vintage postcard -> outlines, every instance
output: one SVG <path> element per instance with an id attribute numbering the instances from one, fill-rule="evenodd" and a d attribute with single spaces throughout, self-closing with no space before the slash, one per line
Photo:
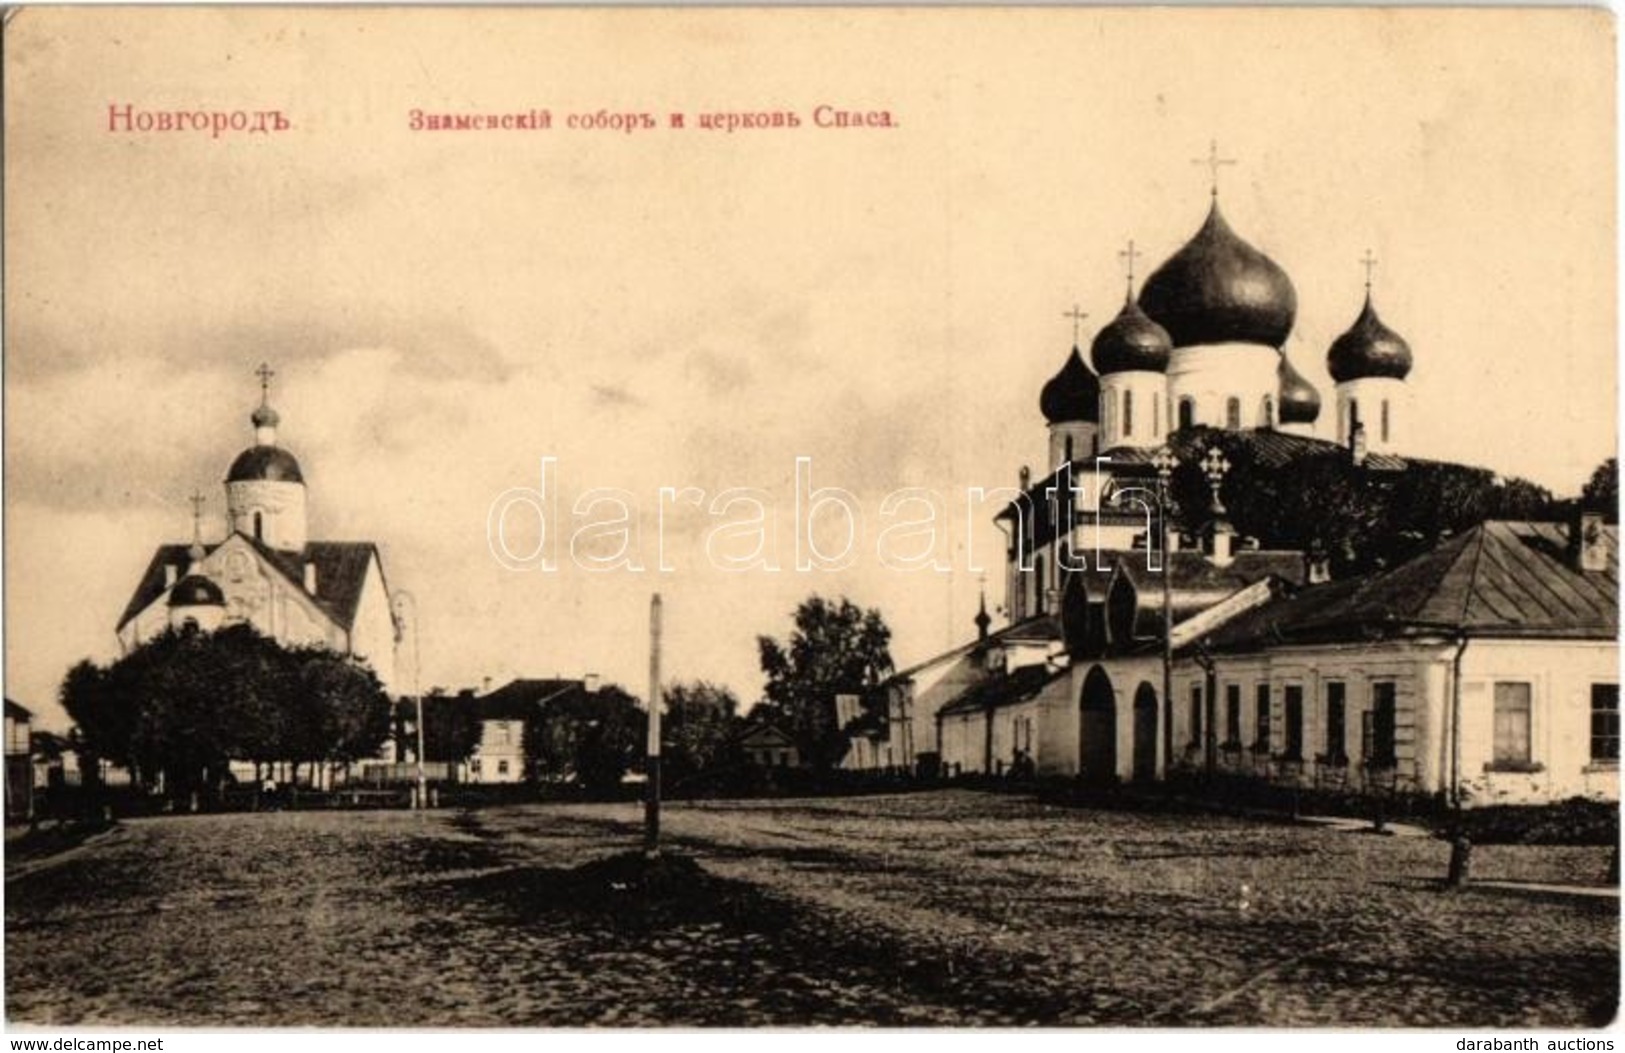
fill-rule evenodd
<path id="1" fill-rule="evenodd" d="M 1600 1050 L 1620 997 L 1615 21 L 1604 9 L 714 8 L 16 7 L 4 26 L 5 1023 L 13 1029 L 767 1027 L 1442 1028 L 1474 1050 L 1551 1031 Z"/>

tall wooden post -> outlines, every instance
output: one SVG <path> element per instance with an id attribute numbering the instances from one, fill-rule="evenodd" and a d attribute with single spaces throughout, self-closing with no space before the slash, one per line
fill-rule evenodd
<path id="1" fill-rule="evenodd" d="M 660 770 L 661 738 L 661 680 L 660 665 L 661 657 L 662 605 L 661 596 L 657 593 L 652 596 L 650 608 L 650 670 L 648 700 L 645 811 L 645 853 L 652 856 L 659 852 Z"/>

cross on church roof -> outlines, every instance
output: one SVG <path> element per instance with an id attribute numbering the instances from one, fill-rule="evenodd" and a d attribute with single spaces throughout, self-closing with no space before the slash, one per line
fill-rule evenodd
<path id="1" fill-rule="evenodd" d="M 1067 317 L 1073 319 L 1073 342 L 1075 346 L 1079 343 L 1080 337 L 1081 324 L 1082 320 L 1088 317 L 1087 313 L 1082 311 L 1080 305 L 1074 304 L 1073 308 L 1067 312 L 1063 312 L 1063 317 Z"/>
<path id="2" fill-rule="evenodd" d="M 205 498 L 201 492 L 194 491 L 188 499 L 193 508 L 194 543 L 199 543 L 201 538 L 201 519 Z"/>
<path id="3" fill-rule="evenodd" d="M 1372 285 L 1372 277 L 1374 269 L 1378 262 L 1368 247 L 1360 260 L 1366 272 L 1365 286 L 1368 293 L 1370 292 Z"/>
<path id="4" fill-rule="evenodd" d="M 1144 255 L 1135 249 L 1135 241 L 1131 238 L 1127 243 L 1127 248 L 1117 253 L 1118 258 L 1124 261 L 1129 295 L 1132 297 L 1134 276 L 1135 260 Z"/>
<path id="5" fill-rule="evenodd" d="M 268 404 L 268 394 L 271 380 L 275 375 L 275 371 L 266 363 L 262 362 L 255 372 L 260 378 L 262 390 L 262 404 Z"/>
<path id="6" fill-rule="evenodd" d="M 1218 176 L 1220 167 L 1237 163 L 1236 159 L 1220 158 L 1218 150 L 1216 140 L 1210 140 L 1210 154 L 1205 158 L 1193 159 L 1192 163 L 1209 166 L 1211 181 L 1211 196 L 1216 199 L 1218 191 Z"/>

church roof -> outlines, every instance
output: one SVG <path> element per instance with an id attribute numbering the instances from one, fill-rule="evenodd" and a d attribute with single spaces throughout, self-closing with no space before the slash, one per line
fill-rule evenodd
<path id="1" fill-rule="evenodd" d="M 244 450 L 233 462 L 228 471 L 226 483 L 257 480 L 303 483 L 301 470 L 296 458 L 288 451 L 275 445 L 257 445 Z"/>
<path id="2" fill-rule="evenodd" d="M 1070 355 L 1059 372 L 1046 383 L 1041 391 L 1040 408 L 1048 423 L 1081 422 L 1098 423 L 1100 386 L 1097 377 L 1084 362 L 1077 347 L 1073 347 Z"/>
<path id="3" fill-rule="evenodd" d="M 1275 469 L 1303 457 L 1341 451 L 1346 454 L 1347 447 L 1329 440 L 1266 429 L 1231 431 L 1203 426 L 1181 429 L 1169 436 L 1168 444 L 1180 461 L 1199 457 L 1218 435 L 1226 436 L 1228 441 L 1237 441 L 1249 448 L 1258 463 Z M 1109 459 L 1113 468 L 1122 465 L 1150 465 L 1157 451 L 1151 448 L 1115 447 L 1101 454 Z M 1370 469 L 1398 471 L 1404 470 L 1414 458 L 1409 459 L 1391 454 L 1367 453 L 1365 464 Z"/>
<path id="4" fill-rule="evenodd" d="M 1234 233 L 1223 217 L 1215 199 L 1205 223 L 1196 235 L 1146 280 L 1138 299 L 1146 314 L 1167 331 L 1176 347 L 1237 342 L 1281 347 L 1293 327 L 1297 308 L 1296 292 L 1289 277 L 1274 261 Z"/>
<path id="5" fill-rule="evenodd" d="M 293 584 L 303 590 L 305 562 L 315 562 L 317 582 L 316 601 L 345 631 L 353 627 L 369 565 L 377 556 L 377 546 L 370 542 L 310 542 L 301 552 L 289 553 L 274 551 L 243 534 L 237 535 Z M 120 629 L 168 591 L 165 567 L 175 567 L 177 576 L 184 576 L 190 564 L 189 545 L 169 544 L 159 547 L 150 561 L 118 623 Z M 221 546 L 217 544 L 205 548 L 210 554 Z"/>
<path id="6" fill-rule="evenodd" d="M 1368 290 L 1363 309 L 1351 327 L 1336 338 L 1329 349 L 1327 359 L 1328 369 L 1334 381 L 1339 383 L 1359 379 L 1381 377 L 1403 380 L 1411 371 L 1413 358 L 1411 349 L 1405 340 L 1382 322 L 1375 310 Z"/>
<path id="7" fill-rule="evenodd" d="M 1557 523 L 1490 520 L 1397 567 L 1377 573 L 1310 587 L 1241 615 L 1207 638 L 1208 646 L 1221 650 L 1251 650 L 1272 644 L 1344 640 L 1367 640 L 1399 635 L 1462 633 L 1472 636 L 1496 636 L 1613 639 L 1618 635 L 1617 527 L 1603 528 L 1607 569 L 1582 573 L 1567 558 L 1567 527 Z"/>

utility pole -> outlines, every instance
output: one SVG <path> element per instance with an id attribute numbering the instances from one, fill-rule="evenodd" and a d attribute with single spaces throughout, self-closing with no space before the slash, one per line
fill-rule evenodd
<path id="1" fill-rule="evenodd" d="M 660 724 L 661 702 L 661 668 L 662 602 L 659 593 L 652 595 L 650 607 L 650 675 L 649 679 L 646 766 L 645 823 L 645 854 L 653 858 L 659 851 L 660 770 L 661 738 Z"/>

